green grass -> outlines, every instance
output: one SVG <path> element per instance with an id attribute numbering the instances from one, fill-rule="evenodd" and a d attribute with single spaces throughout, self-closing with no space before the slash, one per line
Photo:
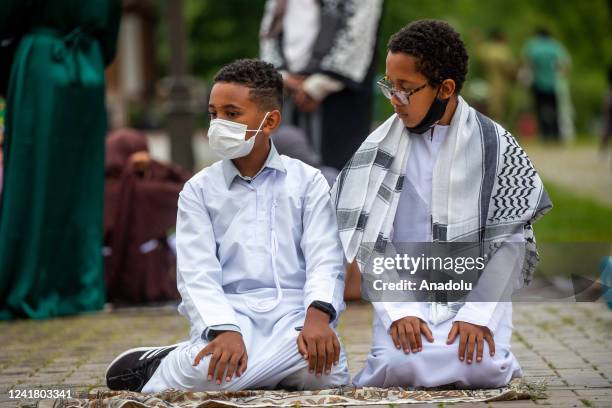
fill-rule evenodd
<path id="1" fill-rule="evenodd" d="M 588 198 L 577 195 L 552 183 L 544 181 L 544 183 L 553 203 L 553 209 L 534 224 L 534 230 L 541 259 L 536 272 L 538 276 L 563 276 L 568 277 L 573 275 L 595 279 L 600 275 L 601 263 L 605 256 L 610 254 L 612 239 L 612 208 Z"/>
<path id="2" fill-rule="evenodd" d="M 555 242 L 612 242 L 612 209 L 589 198 L 582 197 L 572 193 L 566 189 L 549 182 L 543 181 L 553 203 L 553 209 L 534 224 L 534 230 L 538 243 Z"/>

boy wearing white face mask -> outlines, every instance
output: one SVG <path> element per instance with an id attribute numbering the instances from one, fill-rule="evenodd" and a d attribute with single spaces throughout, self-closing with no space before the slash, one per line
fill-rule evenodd
<path id="1" fill-rule="evenodd" d="M 348 384 L 349 380 L 346 358 L 335 331 L 336 322 L 343 309 L 344 273 L 343 256 L 337 230 L 337 224 L 327 182 L 318 170 L 299 161 L 277 153 L 269 136 L 280 125 L 283 85 L 282 78 L 272 65 L 258 60 L 239 60 L 221 69 L 215 78 L 209 105 L 211 120 L 208 134 L 210 146 L 223 159 L 200 172 L 187 182 L 180 195 L 177 223 L 177 284 L 183 300 L 178 309 L 191 323 L 190 340 L 167 347 L 144 347 L 126 351 L 111 363 L 105 376 L 110 389 L 155 392 L 171 388 L 192 391 L 259 389 L 320 389 Z"/>

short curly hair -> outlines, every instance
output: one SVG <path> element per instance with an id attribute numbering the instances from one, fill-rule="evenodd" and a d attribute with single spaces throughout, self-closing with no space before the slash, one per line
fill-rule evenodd
<path id="1" fill-rule="evenodd" d="M 454 93 L 459 93 L 465 81 L 468 69 L 468 55 L 464 44 L 456 30 L 446 22 L 437 20 L 418 20 L 407 25 L 391 36 L 387 47 L 389 52 L 396 53 L 401 52 L 417 58 L 417 70 L 426 77 L 430 85 L 438 86 L 446 79 L 454 80 L 456 88 Z"/>
<path id="2" fill-rule="evenodd" d="M 282 109 L 283 93 L 283 80 L 281 75 L 272 64 L 256 59 L 239 59 L 227 65 L 220 69 L 213 79 L 213 83 L 222 82 L 232 83 L 244 86 L 250 88 L 250 98 L 264 110 Z"/>

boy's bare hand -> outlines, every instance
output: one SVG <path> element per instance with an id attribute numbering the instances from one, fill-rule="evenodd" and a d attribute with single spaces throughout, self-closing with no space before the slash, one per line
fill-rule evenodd
<path id="1" fill-rule="evenodd" d="M 302 112 L 310 113 L 316 110 L 320 103 L 321 102 L 314 99 L 301 87 L 297 90 L 296 90 L 293 96 L 294 101 L 299 110 Z"/>
<path id="2" fill-rule="evenodd" d="M 403 349 L 405 354 L 409 354 L 411 349 L 413 353 L 422 351 L 422 344 L 421 333 L 426 337 L 429 342 L 433 342 L 434 340 L 432 333 L 427 324 L 422 320 L 414 316 L 407 316 L 392 322 L 390 329 L 390 335 L 396 348 L 399 349 Z"/>
<path id="3" fill-rule="evenodd" d="M 215 368 L 216 370 L 216 383 L 220 385 L 227 367 L 227 373 L 225 378 L 226 382 L 230 382 L 235 372 L 238 378 L 246 371 L 248 358 L 246 348 L 241 334 L 235 331 L 226 331 L 219 334 L 201 350 L 195 358 L 193 366 L 197 366 L 204 357 L 208 355 L 212 355 L 209 363 L 208 372 L 208 381 L 212 380 L 215 376 Z"/>
<path id="4" fill-rule="evenodd" d="M 297 339 L 298 350 L 309 363 L 309 370 L 312 374 L 316 371 L 317 378 L 321 376 L 324 368 L 327 375 L 331 373 L 332 364 L 338 364 L 340 353 L 340 344 L 334 331 L 330 328 L 329 323 L 330 318 L 328 314 L 315 308 L 310 307 L 307 312 L 304 326 Z"/>
<path id="5" fill-rule="evenodd" d="M 293 92 L 297 91 L 301 86 L 303 82 L 305 79 L 305 77 L 300 75 L 288 74 L 284 79 L 284 84 L 288 91 Z"/>
<path id="6" fill-rule="evenodd" d="M 459 360 L 464 361 L 465 358 L 468 364 L 471 364 L 473 358 L 474 348 L 476 345 L 476 362 L 481 362 L 483 357 L 484 347 L 484 341 L 488 342 L 491 358 L 495 353 L 495 345 L 492 334 L 486 326 L 482 326 L 460 321 L 456 321 L 453 325 L 449 333 L 447 344 L 452 344 L 458 335 L 460 336 L 460 341 L 458 351 Z"/>

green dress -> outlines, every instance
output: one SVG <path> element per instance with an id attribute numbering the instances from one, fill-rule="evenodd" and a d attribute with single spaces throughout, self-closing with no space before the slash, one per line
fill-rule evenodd
<path id="1" fill-rule="evenodd" d="M 20 317 L 43 318 L 101 309 L 106 301 L 101 250 L 104 177 L 104 141 L 107 128 L 104 69 L 114 57 L 120 14 L 119 0 L 2 0 L 0 11 L 0 40 L 13 37 L 21 38 L 13 60 L 7 94 L 4 151 L 4 182 L 0 211 L 0 320 Z"/>

